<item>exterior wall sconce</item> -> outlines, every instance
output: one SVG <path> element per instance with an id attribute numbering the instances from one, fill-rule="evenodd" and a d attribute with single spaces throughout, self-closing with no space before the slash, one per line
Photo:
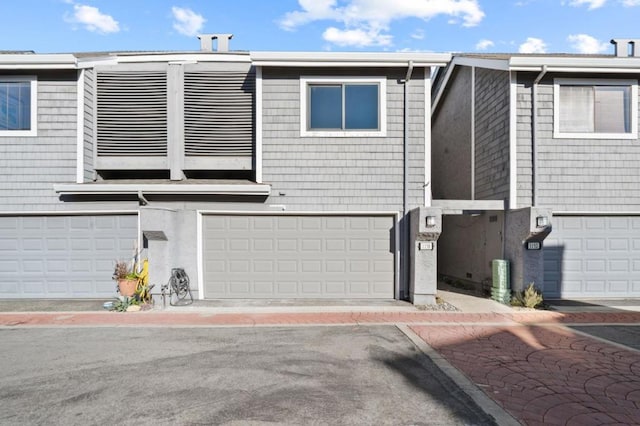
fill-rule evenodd
<path id="1" fill-rule="evenodd" d="M 434 216 L 426 216 L 426 227 L 435 227 L 436 225 L 436 217 Z"/>
<path id="2" fill-rule="evenodd" d="M 545 227 L 549 225 L 549 218 L 546 216 L 540 216 L 536 217 L 536 226 L 539 227 Z"/>

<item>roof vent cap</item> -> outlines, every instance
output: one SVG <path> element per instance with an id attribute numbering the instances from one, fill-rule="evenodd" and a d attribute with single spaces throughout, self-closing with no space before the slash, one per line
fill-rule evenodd
<path id="1" fill-rule="evenodd" d="M 202 34 L 197 36 L 200 40 L 201 46 L 201 51 L 213 52 L 213 40 L 217 40 L 217 52 L 229 52 L 229 41 L 233 36 L 233 34 Z"/>
<path id="2" fill-rule="evenodd" d="M 636 57 L 640 57 L 640 39 L 624 39 L 619 38 L 615 39 L 612 39 L 611 42 L 615 47 L 615 53 L 616 57 L 627 57 L 631 56 Z"/>

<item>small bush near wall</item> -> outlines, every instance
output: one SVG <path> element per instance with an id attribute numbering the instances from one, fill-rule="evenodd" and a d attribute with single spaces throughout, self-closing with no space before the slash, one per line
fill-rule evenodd
<path id="1" fill-rule="evenodd" d="M 535 287 L 534 283 L 530 283 L 528 287 L 524 291 L 515 293 L 512 299 L 511 305 L 516 306 L 530 308 L 539 308 L 543 306 L 543 297 L 541 291 L 536 287 Z"/>

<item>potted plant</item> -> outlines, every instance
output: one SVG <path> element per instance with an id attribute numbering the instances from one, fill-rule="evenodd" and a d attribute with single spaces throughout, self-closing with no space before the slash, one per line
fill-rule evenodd
<path id="1" fill-rule="evenodd" d="M 114 274 L 113 278 L 118 282 L 118 291 L 122 296 L 131 297 L 135 294 L 136 289 L 138 285 L 139 276 L 134 267 L 128 262 L 119 260 L 115 262 Z"/>

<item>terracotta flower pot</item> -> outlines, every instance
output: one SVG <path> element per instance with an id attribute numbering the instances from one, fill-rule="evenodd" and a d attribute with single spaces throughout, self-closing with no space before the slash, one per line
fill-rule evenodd
<path id="1" fill-rule="evenodd" d="M 134 279 L 119 279 L 118 282 L 119 293 L 123 296 L 130 297 L 134 295 L 137 286 L 138 280 Z"/>

